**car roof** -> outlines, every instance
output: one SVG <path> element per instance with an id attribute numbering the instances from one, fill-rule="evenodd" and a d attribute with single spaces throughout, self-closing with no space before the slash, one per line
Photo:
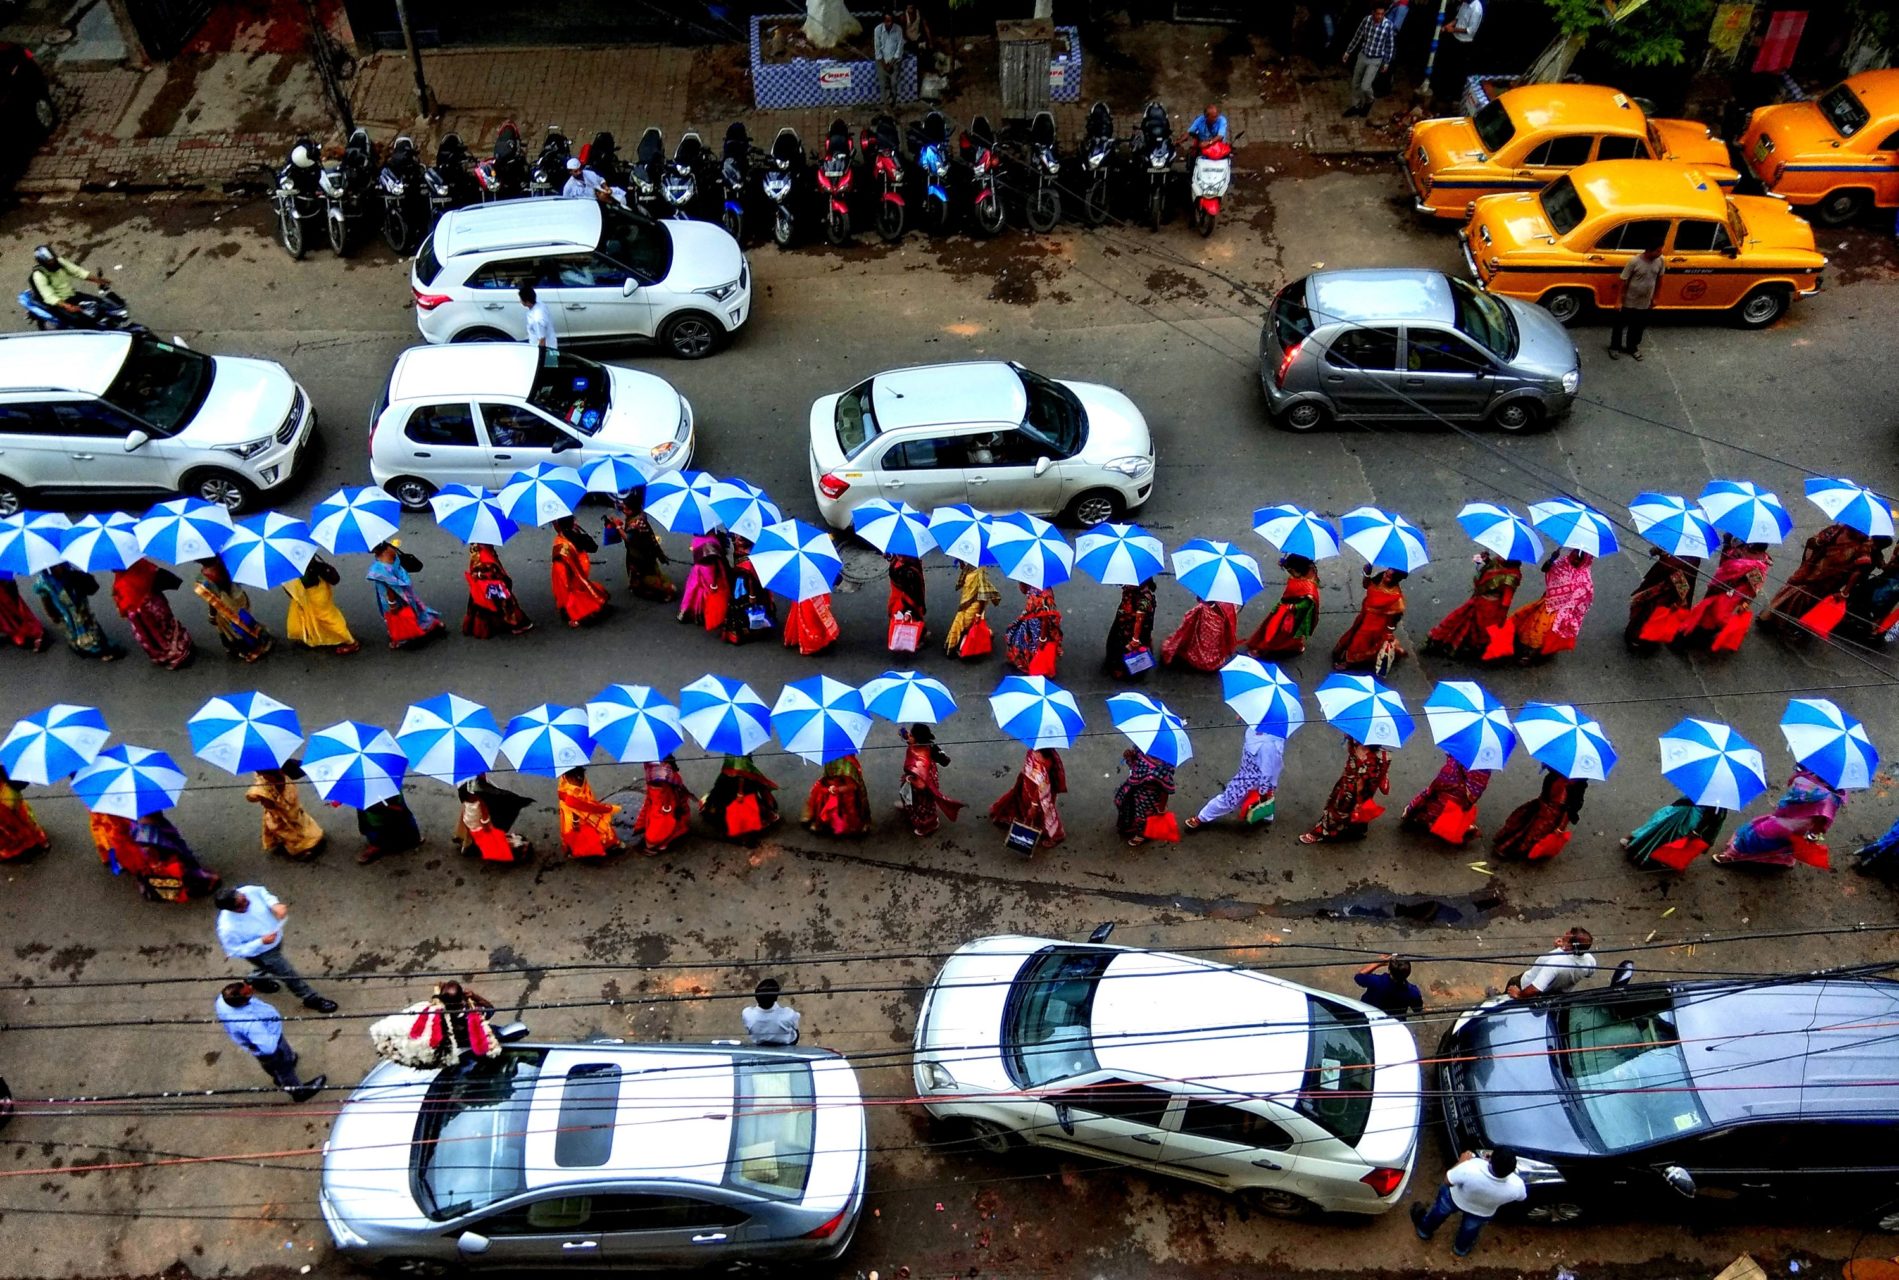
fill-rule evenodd
<path id="1" fill-rule="evenodd" d="M 1442 272 L 1421 269 L 1393 268 L 1318 272 L 1306 278 L 1306 306 L 1318 327 L 1335 322 L 1358 323 L 1381 321 L 1426 320 L 1441 323 L 1454 323 L 1455 313 L 1449 280 Z"/>
<path id="2" fill-rule="evenodd" d="M 465 207 L 445 213 L 434 231 L 434 251 L 438 261 L 514 248 L 567 247 L 593 248 L 599 243 L 602 220 L 600 205 L 594 200 L 531 197 Z"/>
<path id="3" fill-rule="evenodd" d="M 1101 1067 L 1226 1092 L 1263 1095 L 1295 1093 L 1303 1086 L 1312 1019 L 1304 989 L 1269 976 L 1171 954 L 1129 950 L 1117 953 L 1096 985 L 1090 1028 L 1094 1053 Z"/>
<path id="4" fill-rule="evenodd" d="M 873 380 L 873 411 L 880 435 L 907 428 L 986 422 L 1021 423 L 1027 410 L 1027 395 L 1021 378 L 1007 362 L 983 361 L 910 367 L 879 373 Z"/>
<path id="5" fill-rule="evenodd" d="M 524 1158 L 527 1191 L 610 1180 L 664 1179 L 715 1185 L 722 1182 L 728 1162 L 734 1092 L 733 1055 L 705 1046 L 659 1048 L 651 1046 L 581 1045 L 550 1048 L 541 1065 L 529 1110 Z M 620 1071 L 615 1109 L 588 1118 L 587 1125 L 612 1126 L 608 1149 L 600 1163 L 562 1165 L 557 1158 L 564 1134 L 572 1134 L 574 1117 L 562 1122 L 562 1105 L 569 1075 L 580 1069 L 612 1066 Z"/>
<path id="6" fill-rule="evenodd" d="M 1592 215 L 1608 212 L 1624 216 L 1674 217 L 1687 216 L 1726 221 L 1728 197 L 1721 187 L 1698 168 L 1674 161 L 1630 159 L 1593 162 L 1573 168 L 1567 176 L 1584 196 Z"/>
<path id="7" fill-rule="evenodd" d="M 1645 119 L 1643 112 L 1627 95 L 1612 87 L 1586 84 L 1553 83 L 1517 86 L 1503 92 L 1499 97 L 1509 115 L 1522 127 L 1538 129 L 1559 123 L 1636 134 L 1644 131 Z"/>
<path id="8" fill-rule="evenodd" d="M 526 397 L 531 389 L 540 349 L 528 343 L 499 342 L 416 346 L 403 353 L 390 374 L 389 402 L 450 398 L 464 400 L 484 396 Z"/>
<path id="9" fill-rule="evenodd" d="M 0 343 L 0 392 L 26 389 L 53 388 L 101 395 L 117 376 L 132 342 L 132 335 L 122 332 L 68 332 L 7 335 Z"/>

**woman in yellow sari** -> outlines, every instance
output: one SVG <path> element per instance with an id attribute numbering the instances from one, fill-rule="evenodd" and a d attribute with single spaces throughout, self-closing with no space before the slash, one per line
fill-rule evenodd
<path id="1" fill-rule="evenodd" d="M 1001 603 L 1001 592 L 983 567 L 961 564 L 957 584 L 958 606 L 952 618 L 945 644 L 945 652 L 952 657 L 963 656 L 961 651 L 966 635 L 979 624 L 987 631 L 985 615 L 987 607 Z M 971 652 L 970 657 L 982 656 Z"/>
<path id="2" fill-rule="evenodd" d="M 285 626 L 286 635 L 298 644 L 314 649 L 327 649 L 338 655 L 354 654 L 361 649 L 334 599 L 333 588 L 340 583 L 340 573 L 320 556 L 313 556 L 301 577 L 284 584 L 283 589 L 290 599 Z"/>

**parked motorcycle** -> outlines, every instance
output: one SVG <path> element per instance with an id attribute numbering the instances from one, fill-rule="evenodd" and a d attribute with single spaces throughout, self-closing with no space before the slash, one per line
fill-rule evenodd
<path id="1" fill-rule="evenodd" d="M 951 223 L 951 174 L 950 125 L 940 111 L 931 111 L 911 128 L 911 149 L 922 175 L 923 187 L 919 215 L 920 223 L 933 234 L 940 234 L 948 230 Z"/>
<path id="2" fill-rule="evenodd" d="M 1223 202 L 1231 182 L 1231 145 L 1227 139 L 1216 137 L 1200 144 L 1194 163 L 1191 176 L 1192 213 L 1194 225 L 1203 237 L 1210 237 L 1220 214 Z"/>
<path id="3" fill-rule="evenodd" d="M 972 223 L 977 234 L 988 238 L 998 234 L 1006 223 L 997 181 L 999 164 L 994 130 L 985 116 L 978 115 L 972 121 L 969 129 L 963 133 L 960 142 L 963 161 L 969 174 Z"/>
<path id="4" fill-rule="evenodd" d="M 723 194 L 721 224 L 736 241 L 743 243 L 747 199 L 750 191 L 754 150 L 751 138 L 742 122 L 734 122 L 727 129 L 723 143 L 720 175 Z"/>
<path id="5" fill-rule="evenodd" d="M 129 306 L 121 296 L 109 288 L 101 288 L 96 295 L 73 297 L 80 313 L 77 317 L 60 308 L 48 306 L 41 300 L 29 281 L 28 286 L 18 296 L 17 301 L 37 330 L 109 330 L 140 334 L 149 333 L 147 327 L 130 319 Z"/>
<path id="6" fill-rule="evenodd" d="M 875 116 L 861 138 L 860 149 L 867 172 L 876 181 L 878 198 L 875 223 L 879 235 L 887 244 L 900 241 L 906 229 L 908 214 L 905 193 L 907 178 L 902 159 L 899 131 L 896 120 L 887 114 Z"/>
<path id="7" fill-rule="evenodd" d="M 398 257 L 410 254 L 433 226 L 434 220 L 448 205 L 447 185 L 423 165 L 412 138 L 403 135 L 396 138 L 380 171 L 377 184 L 382 198 L 381 229 L 385 242 Z"/>
<path id="8" fill-rule="evenodd" d="M 1112 113 L 1104 102 L 1097 101 L 1091 108 L 1087 117 L 1084 142 L 1076 188 L 1081 193 L 1081 217 L 1088 226 L 1097 227 L 1106 222 L 1111 212 L 1111 183 L 1121 139 L 1116 135 Z"/>
<path id="9" fill-rule="evenodd" d="M 1159 102 L 1149 102 L 1144 110 L 1136 152 L 1146 179 L 1146 188 L 1143 215 L 1151 230 L 1157 230 L 1167 213 L 1167 194 L 1177 153 L 1168 114 Z"/>
<path id="10" fill-rule="evenodd" d="M 834 119 L 827 132 L 824 152 L 817 168 L 817 182 L 824 204 L 822 219 L 827 241 L 834 246 L 842 246 L 849 243 L 851 236 L 851 211 L 850 207 L 854 170 L 852 159 L 853 146 L 849 130 L 842 119 Z"/>
<path id="11" fill-rule="evenodd" d="M 801 216 L 807 164 L 800 137 L 793 128 L 780 128 L 764 161 L 761 184 L 763 194 L 773 207 L 773 240 L 781 250 L 790 247 L 795 238 L 798 217 Z"/>
<path id="12" fill-rule="evenodd" d="M 446 204 L 432 212 L 438 220 L 441 212 L 480 203 L 485 194 L 476 174 L 476 167 L 472 157 L 457 133 L 448 133 L 441 139 L 432 172 L 446 194 Z"/>
<path id="13" fill-rule="evenodd" d="M 307 227 L 324 215 L 324 198 L 321 182 L 320 148 L 308 135 L 298 138 L 291 148 L 284 165 L 279 169 L 273 198 L 279 229 L 280 241 L 294 259 L 300 260 L 305 252 Z"/>
<path id="14" fill-rule="evenodd" d="M 629 198 L 634 205 L 654 218 L 663 216 L 665 209 L 660 183 L 667 166 L 665 145 L 662 132 L 656 127 L 649 127 L 643 133 L 636 147 L 636 157 L 630 173 Z"/>
<path id="15" fill-rule="evenodd" d="M 359 229 L 367 222 L 375 220 L 382 211 L 382 199 L 375 186 L 379 168 L 374 147 L 365 129 L 357 128 L 348 137 L 340 164 L 325 167 L 319 179 L 325 198 L 326 227 L 332 249 L 339 256 L 346 256 Z"/>
<path id="16" fill-rule="evenodd" d="M 526 158 L 517 127 L 512 120 L 503 122 L 498 131 L 492 155 L 478 164 L 475 173 L 484 200 L 501 200 L 519 198 L 528 195 L 532 180 L 531 168 Z"/>
<path id="17" fill-rule="evenodd" d="M 660 188 L 671 218 L 689 221 L 693 215 L 693 208 L 699 198 L 701 173 L 705 163 L 706 152 L 699 134 L 689 131 L 682 136 L 672 158 L 660 180 Z"/>
<path id="18" fill-rule="evenodd" d="M 540 151 L 532 168 L 530 194 L 537 196 L 554 196 L 560 193 L 567 179 L 567 162 L 573 155 L 570 141 L 557 125 L 548 125 Z"/>
<path id="19" fill-rule="evenodd" d="M 1020 177 L 1019 186 L 1026 221 L 1031 230 L 1041 234 L 1052 231 L 1061 219 L 1061 199 L 1058 181 L 1063 168 L 1056 137 L 1056 127 L 1053 114 L 1041 110 L 1031 121 L 1026 141 L 1017 148 L 1016 168 Z"/>

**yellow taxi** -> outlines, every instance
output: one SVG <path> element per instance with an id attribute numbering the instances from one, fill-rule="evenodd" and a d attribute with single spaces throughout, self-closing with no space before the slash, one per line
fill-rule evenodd
<path id="1" fill-rule="evenodd" d="M 1652 247 L 1662 251 L 1666 267 L 1653 305 L 1668 310 L 1730 310 L 1742 327 L 1757 328 L 1773 323 L 1798 296 L 1817 292 L 1827 260 L 1816 248 L 1812 227 L 1774 197 L 1730 195 L 1702 171 L 1690 166 L 1656 160 L 1619 160 L 1582 165 L 1535 193 L 1493 195 L 1480 199 L 1459 238 L 1468 268 L 1481 287 L 1502 295 L 1539 303 L 1567 325 L 1595 306 L 1613 307 L 1620 299 L 1620 270 L 1637 254 Z"/>
<path id="2" fill-rule="evenodd" d="M 1767 106 L 1754 111 L 1738 145 L 1743 162 L 1767 191 L 1809 211 L 1814 220 L 1829 226 L 1855 220 L 1872 207 L 1899 207 L 1899 69 L 1881 69 L 1853 75 L 1812 101 Z"/>
<path id="3" fill-rule="evenodd" d="M 1441 218 L 1467 219 L 1471 200 L 1490 194 L 1538 190 L 1580 164 L 1615 159 L 1661 159 L 1696 165 L 1724 188 L 1732 188 L 1740 174 L 1730 166 L 1728 146 L 1710 127 L 1695 121 L 1647 118 L 1639 105 L 1623 93 L 1605 86 L 1558 83 L 1523 85 L 1500 93 L 1474 115 L 1423 120 L 1412 128 L 1402 158 L 1417 212 Z"/>

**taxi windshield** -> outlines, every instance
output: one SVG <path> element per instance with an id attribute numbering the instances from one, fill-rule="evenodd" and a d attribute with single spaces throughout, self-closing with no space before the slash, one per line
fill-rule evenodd
<path id="1" fill-rule="evenodd" d="M 1843 82 L 1830 90 L 1819 99 L 1818 106 L 1832 127 L 1843 137 L 1851 137 L 1867 124 L 1870 118 L 1870 113 L 1854 92 Z"/>
<path id="2" fill-rule="evenodd" d="M 1549 184 L 1540 195 L 1541 207 L 1555 234 L 1560 237 L 1566 235 L 1582 223 L 1586 215 L 1586 209 L 1570 177 L 1565 174 Z"/>
<path id="3" fill-rule="evenodd" d="M 1489 153 L 1494 154 L 1501 150 L 1515 134 L 1516 127 L 1500 99 L 1492 99 L 1472 117 L 1472 123 L 1481 145 Z"/>

